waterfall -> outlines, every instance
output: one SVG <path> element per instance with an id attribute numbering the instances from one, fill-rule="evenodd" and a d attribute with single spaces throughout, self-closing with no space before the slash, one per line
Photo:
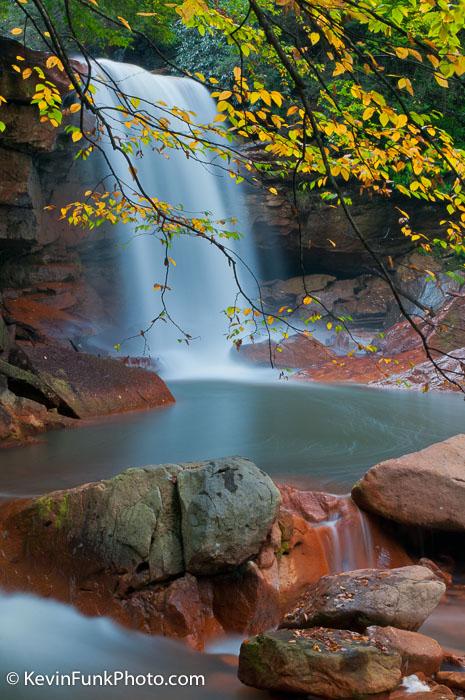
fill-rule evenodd
<path id="1" fill-rule="evenodd" d="M 177 325 L 194 339 L 187 345 L 180 330 L 168 322 L 158 322 L 147 336 L 149 350 L 164 375 L 179 376 L 223 375 L 229 373 L 233 365 L 231 343 L 226 337 L 228 322 L 223 310 L 236 304 L 237 289 L 231 267 L 224 256 L 215 246 L 199 238 L 183 235 L 174 242 L 169 254 L 176 264 L 170 266 L 169 283 L 170 291 L 165 295 L 169 311 Z M 194 158 L 187 158 L 182 150 L 168 148 L 161 154 L 150 143 L 141 147 L 141 155 L 132 159 L 142 186 L 148 195 L 176 206 L 181 205 L 185 214 L 191 217 L 204 217 L 206 212 L 215 221 L 237 218 L 237 224 L 225 223 L 225 229 L 247 233 L 247 217 L 241 189 L 222 168 L 217 167 L 204 155 L 202 163 Z M 216 106 L 207 89 L 193 80 L 150 73 L 137 66 L 100 59 L 94 67 L 95 100 L 117 134 L 128 135 L 125 117 L 118 109 L 123 101 L 121 93 L 141 99 L 140 108 L 153 117 L 167 116 L 165 110 L 174 107 L 195 113 L 192 119 L 195 124 L 211 124 L 216 114 Z M 123 301 L 115 341 L 125 340 L 122 351 L 126 355 L 140 355 L 144 349 L 144 339 L 126 340 L 144 330 L 162 309 L 160 291 L 154 290 L 154 284 L 164 282 L 164 249 L 154 232 L 137 232 L 128 225 L 118 225 L 117 237 L 121 244 L 121 294 Z M 128 165 L 122 154 L 114 151 L 105 135 L 101 144 L 112 168 L 125 182 L 129 182 Z M 221 240 L 253 268 L 253 253 L 246 235 L 243 241 Z M 257 297 L 252 274 L 243 271 L 240 281 Z M 185 134 L 186 124 L 168 115 L 171 125 Z M 105 189 L 112 189 L 111 180 L 106 180 Z"/>

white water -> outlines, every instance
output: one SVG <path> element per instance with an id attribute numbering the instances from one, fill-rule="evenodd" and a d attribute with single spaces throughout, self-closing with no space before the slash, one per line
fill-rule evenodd
<path id="1" fill-rule="evenodd" d="M 226 376 L 234 369 L 232 345 L 226 338 L 228 324 L 223 310 L 236 304 L 237 289 L 232 270 L 223 254 L 205 240 L 184 235 L 176 240 L 168 255 L 176 261 L 176 267 L 171 266 L 168 283 L 172 290 L 166 294 L 168 309 L 174 321 L 195 339 L 188 344 L 179 342 L 183 334 L 170 323 L 159 322 L 148 335 L 148 349 L 142 337 L 123 343 L 124 354 L 139 355 L 148 350 L 161 366 L 164 376 Z M 212 164 L 212 154 L 200 155 L 201 162 L 186 157 L 182 150 L 168 148 L 162 155 L 155 150 L 155 141 L 143 146 L 140 156 L 130 156 L 146 194 L 182 208 L 189 217 L 204 217 L 207 211 L 212 220 L 219 221 L 237 217 L 238 223 L 225 222 L 224 230 L 247 232 L 247 218 L 240 188 L 223 169 Z M 103 112 L 115 132 L 127 138 L 128 130 L 124 123 L 125 117 L 115 110 L 124 100 L 115 87 L 130 96 L 141 98 L 139 107 L 153 120 L 167 115 L 163 110 L 177 107 L 194 113 L 193 124 L 211 124 L 216 114 L 216 106 L 207 89 L 190 79 L 153 74 L 133 65 L 100 60 L 94 68 L 97 105 L 107 107 Z M 130 241 L 121 252 L 121 270 L 123 307 L 121 315 L 123 322 L 115 334 L 116 343 L 147 328 L 162 308 L 160 291 L 153 290 L 154 283 L 163 283 L 166 269 L 164 265 L 165 252 L 155 232 L 139 232 L 125 225 L 117 227 L 120 241 Z M 136 187 L 128 172 L 128 164 L 122 154 L 115 151 L 106 137 L 102 144 L 113 169 L 129 187 Z M 220 240 L 254 267 L 252 250 L 246 236 L 244 241 Z M 242 267 L 241 282 L 257 297 L 257 291 L 252 275 Z M 184 133 L 188 128 L 186 124 L 168 115 L 172 127 Z M 108 190 L 114 185 L 110 177 L 104 186 Z M 225 162 L 216 157 L 215 164 L 224 166 Z M 246 305 L 242 299 L 236 305 Z"/>

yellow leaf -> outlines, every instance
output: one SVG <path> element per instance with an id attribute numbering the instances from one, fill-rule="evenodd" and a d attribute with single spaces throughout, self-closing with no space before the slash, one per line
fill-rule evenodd
<path id="1" fill-rule="evenodd" d="M 72 132 L 72 141 L 74 142 L 78 142 L 83 136 L 82 132 L 78 130 Z"/>
<path id="2" fill-rule="evenodd" d="M 328 330 L 331 330 L 333 326 L 333 323 L 329 321 L 330 322 L 327 322 L 326 326 Z"/>
<path id="3" fill-rule="evenodd" d="M 11 28 L 10 32 L 12 35 L 17 36 L 21 35 L 23 33 L 23 29 L 18 27 L 16 27 L 12 29 Z"/>
<path id="4" fill-rule="evenodd" d="M 408 122 L 408 118 L 407 115 L 403 114 L 399 114 L 396 122 L 397 128 L 401 128 L 405 126 Z"/>
<path id="5" fill-rule="evenodd" d="M 314 45 L 320 40 L 320 35 L 316 32 L 312 32 L 310 35 L 310 40 L 313 46 Z"/>
<path id="6" fill-rule="evenodd" d="M 173 266 L 176 267 L 176 262 L 172 257 L 168 257 L 168 259 Z"/>
<path id="7" fill-rule="evenodd" d="M 235 68 L 234 66 L 233 72 L 235 80 L 238 81 L 241 79 L 241 68 L 237 66 Z"/>
<path id="8" fill-rule="evenodd" d="M 312 302 L 312 298 L 309 296 L 305 296 L 303 299 L 303 303 L 304 305 L 308 305 Z"/>
<path id="9" fill-rule="evenodd" d="M 81 104 L 79 103 L 75 103 L 70 106 L 70 113 L 74 113 L 78 112 L 81 108 Z"/>
<path id="10" fill-rule="evenodd" d="M 398 58 L 404 59 L 408 57 L 409 53 L 409 52 L 408 48 L 404 47 L 395 47 L 395 52 Z"/>
<path id="11" fill-rule="evenodd" d="M 278 195 L 278 192 L 276 188 L 274 187 L 270 187 L 269 190 L 273 195 Z"/>
<path id="12" fill-rule="evenodd" d="M 363 121 L 369 120 L 368 119 L 372 116 L 375 111 L 376 110 L 372 107 L 367 107 L 364 111 L 362 117 Z"/>
<path id="13" fill-rule="evenodd" d="M 435 73 L 434 76 L 437 83 L 442 87 L 447 88 L 448 86 L 448 80 L 438 73 Z"/>
<path id="14" fill-rule="evenodd" d="M 387 113 L 386 112 L 382 112 L 379 116 L 379 120 L 382 126 L 386 126 L 387 125 L 389 121 L 389 117 Z"/>
<path id="15" fill-rule="evenodd" d="M 132 31 L 131 27 L 127 20 L 123 17 L 119 16 L 117 16 L 117 18 L 129 31 Z"/>
<path id="16" fill-rule="evenodd" d="M 30 68 L 26 68 L 23 72 L 22 75 L 23 79 L 26 79 L 30 77 L 32 73 L 32 71 Z"/>

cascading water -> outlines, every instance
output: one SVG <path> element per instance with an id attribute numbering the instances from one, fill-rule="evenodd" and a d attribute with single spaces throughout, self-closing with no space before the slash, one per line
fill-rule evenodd
<path id="1" fill-rule="evenodd" d="M 222 310 L 235 305 L 237 288 L 231 267 L 221 251 L 207 241 L 184 234 L 175 241 L 168 255 L 177 263 L 170 268 L 169 283 L 170 290 L 166 296 L 169 312 L 176 324 L 194 338 L 189 345 L 181 341 L 183 332 L 170 323 L 158 323 L 149 333 L 148 342 L 165 375 L 194 376 L 224 374 L 231 369 L 231 343 L 226 339 L 227 319 Z M 139 155 L 132 160 L 142 187 L 148 195 L 182 208 L 185 215 L 192 217 L 205 217 L 206 211 L 212 221 L 226 221 L 224 229 L 244 232 L 247 228 L 247 217 L 240 189 L 225 170 L 212 162 L 212 157 L 187 158 L 182 149 L 167 149 L 159 154 L 153 142 L 143 145 Z M 189 127 L 183 121 L 165 113 L 174 107 L 191 112 L 193 123 L 205 125 L 213 122 L 216 112 L 216 106 L 207 89 L 193 80 L 153 74 L 134 65 L 101 60 L 94 66 L 95 99 L 115 132 L 127 139 L 128 131 L 121 108 L 124 103 L 122 94 L 141 99 L 140 107 L 152 120 L 167 116 L 172 127 L 184 134 Z M 116 340 L 126 339 L 147 328 L 162 308 L 159 291 L 154 291 L 154 284 L 163 282 L 165 251 L 155 232 L 138 232 L 128 226 L 121 226 L 118 235 L 120 242 L 130 242 L 121 252 L 121 272 L 124 302 Z M 128 164 L 123 155 L 112 148 L 108 138 L 104 136 L 102 142 L 105 155 L 114 172 L 131 187 Z M 245 241 L 221 240 L 236 254 L 240 254 L 253 268 L 253 255 L 246 236 Z M 124 352 L 134 355 L 140 354 L 143 342 L 140 336 L 135 340 L 124 342 Z M 253 277 L 249 272 L 241 276 L 241 283 L 250 288 Z M 231 217 L 236 217 L 237 223 L 227 223 Z M 109 190 L 111 179 L 104 185 Z"/>

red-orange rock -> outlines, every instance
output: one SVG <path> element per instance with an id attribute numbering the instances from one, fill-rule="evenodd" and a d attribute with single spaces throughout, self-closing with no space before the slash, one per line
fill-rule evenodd
<path id="1" fill-rule="evenodd" d="M 300 334 L 283 341 L 279 346 L 281 353 L 277 349 L 278 345 L 274 342 L 265 342 L 243 345 L 240 349 L 240 356 L 259 365 L 270 365 L 271 359 L 274 366 L 280 368 L 317 368 L 327 364 L 337 357 L 331 350 L 312 337 Z"/>
<path id="2" fill-rule="evenodd" d="M 420 633 L 403 630 L 390 626 L 385 627 L 373 626 L 366 629 L 366 633 L 372 639 L 399 652 L 402 658 L 402 673 L 407 676 L 421 672 L 427 676 L 431 676 L 439 671 L 443 658 L 443 651 L 441 646 L 433 639 Z"/>
<path id="3" fill-rule="evenodd" d="M 352 490 L 352 496 L 359 506 L 369 511 L 403 524 L 430 528 L 447 531 L 465 531 L 465 512 L 463 505 L 465 494 L 465 435 L 458 435 L 443 441 L 432 445 L 420 451 L 382 462 L 371 468 Z"/>
<path id="4" fill-rule="evenodd" d="M 465 672 L 441 671 L 436 674 L 436 680 L 441 683 L 451 688 L 458 689 L 465 691 Z"/>

